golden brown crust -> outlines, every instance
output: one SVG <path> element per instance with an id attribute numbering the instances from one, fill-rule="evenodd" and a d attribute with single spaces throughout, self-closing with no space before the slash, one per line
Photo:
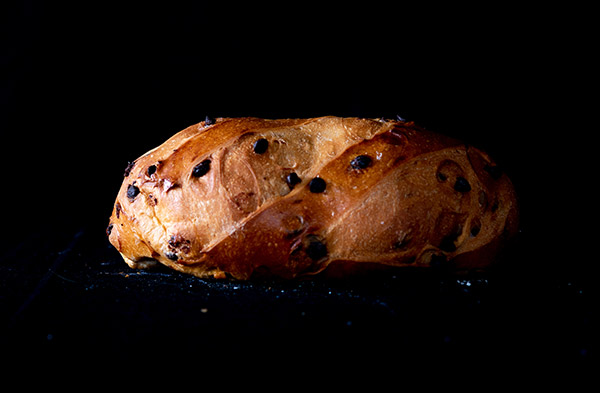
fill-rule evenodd
<path id="1" fill-rule="evenodd" d="M 187 128 L 138 159 L 128 169 L 110 220 L 109 239 L 131 267 L 146 267 L 157 261 L 174 269 L 202 277 L 227 277 L 247 280 L 254 274 L 266 273 L 288 278 L 319 273 L 331 265 L 337 271 L 356 270 L 356 266 L 428 266 L 452 259 L 460 267 L 480 267 L 489 264 L 505 240 L 516 232 L 518 215 L 516 199 L 511 182 L 484 152 L 453 139 L 424 130 L 411 123 L 397 121 L 353 118 L 322 117 L 311 119 L 290 119 L 272 120 L 252 118 L 219 119 L 212 124 L 201 123 Z"/>

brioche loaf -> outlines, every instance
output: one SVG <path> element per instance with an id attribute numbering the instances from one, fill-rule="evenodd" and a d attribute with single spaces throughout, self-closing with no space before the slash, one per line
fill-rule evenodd
<path id="1" fill-rule="evenodd" d="M 180 271 L 202 277 L 246 279 L 264 274 L 288 278 L 311 275 L 324 271 L 340 274 L 387 266 L 432 266 L 447 264 L 460 268 L 479 268 L 490 264 L 507 239 L 517 231 L 518 212 L 515 193 L 511 182 L 486 153 L 451 138 L 422 129 L 411 122 L 380 119 L 322 117 L 309 119 L 209 118 L 178 133 L 128 166 L 114 206 L 107 231 L 110 241 L 131 268 L 147 268 L 159 263 Z"/>

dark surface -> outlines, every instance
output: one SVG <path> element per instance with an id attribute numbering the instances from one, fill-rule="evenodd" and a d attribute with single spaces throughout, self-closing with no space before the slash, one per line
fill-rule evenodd
<path id="1" fill-rule="evenodd" d="M 2 174 L 3 232 L 0 271 L 0 318 L 4 353 L 41 366 L 62 365 L 56 357 L 68 355 L 71 364 L 85 365 L 91 359 L 110 359 L 110 363 L 182 366 L 182 355 L 191 355 L 198 369 L 210 363 L 226 370 L 233 363 L 260 368 L 257 357 L 266 356 L 270 365 L 291 371 L 300 362 L 306 375 L 339 363 L 376 371 L 385 357 L 385 369 L 395 375 L 407 364 L 430 371 L 434 366 L 489 369 L 490 361 L 502 358 L 501 373 L 530 370 L 533 363 L 563 368 L 568 365 L 590 364 L 597 360 L 598 306 L 593 297 L 597 290 L 593 268 L 598 262 L 595 247 L 594 193 L 590 188 L 595 180 L 588 154 L 594 127 L 582 119 L 591 101 L 576 93 L 576 86 L 587 86 L 586 23 L 568 30 L 564 9 L 480 9 L 476 15 L 456 6 L 419 7 L 402 3 L 401 10 L 365 5 L 327 11 L 298 4 L 287 10 L 247 5 L 232 7 L 201 3 L 191 6 L 136 7 L 122 4 L 24 1 L 9 3 L 2 12 Z M 489 152 L 515 183 L 521 206 L 522 229 L 518 241 L 497 268 L 482 275 L 457 276 L 450 273 L 405 271 L 341 282 L 321 279 L 289 282 L 242 282 L 202 280 L 165 270 L 139 272 L 130 270 L 106 241 L 104 231 L 127 164 L 178 131 L 209 116 L 307 117 L 323 115 L 405 118 L 429 129 L 462 139 Z M 562 19 L 561 30 L 550 21 Z"/>
<path id="2" fill-rule="evenodd" d="M 107 360 L 116 368 L 168 360 L 189 367 L 191 357 L 196 367 L 223 369 L 221 363 L 243 370 L 289 369 L 320 361 L 365 372 L 394 373 L 406 366 L 429 370 L 492 371 L 502 373 L 509 369 L 513 375 L 528 374 L 531 366 L 560 368 L 565 374 L 575 366 L 579 372 L 591 366 L 597 357 L 597 316 L 595 279 L 572 274 L 555 275 L 539 270 L 521 269 L 509 260 L 486 273 L 455 274 L 451 272 L 410 270 L 364 276 L 342 281 L 321 278 L 285 282 L 274 280 L 244 282 L 224 280 L 204 280 L 165 269 L 134 271 L 126 266 L 98 228 L 83 228 L 68 236 L 66 232 L 31 236 L 4 257 L 0 272 L 2 279 L 2 335 L 4 352 L 28 364 L 44 364 L 44 370 L 59 362 L 70 367 Z"/>

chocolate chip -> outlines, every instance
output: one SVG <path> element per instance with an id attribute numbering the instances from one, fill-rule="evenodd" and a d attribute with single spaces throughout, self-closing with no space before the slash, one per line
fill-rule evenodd
<path id="1" fill-rule="evenodd" d="M 150 165 L 147 169 L 147 175 L 150 176 L 155 173 L 157 168 L 156 165 Z"/>
<path id="2" fill-rule="evenodd" d="M 476 225 L 471 228 L 470 234 L 472 237 L 476 237 L 479 233 L 481 229 L 480 226 Z"/>
<path id="3" fill-rule="evenodd" d="M 106 232 L 107 236 L 110 236 L 111 233 L 113 228 L 113 224 L 111 224 L 107 227 Z"/>
<path id="4" fill-rule="evenodd" d="M 365 169 L 372 164 L 372 159 L 367 155 L 359 155 L 352 160 L 350 164 L 353 169 L 360 170 Z"/>
<path id="5" fill-rule="evenodd" d="M 255 153 L 258 154 L 262 154 L 266 152 L 269 144 L 268 140 L 264 138 L 261 138 L 254 142 L 253 147 Z"/>
<path id="6" fill-rule="evenodd" d="M 454 185 L 454 189 L 459 192 L 464 193 L 471 191 L 471 187 L 469 183 L 465 178 L 461 177 L 457 177 L 457 179 Z"/>
<path id="7" fill-rule="evenodd" d="M 444 251 L 448 252 L 452 252 L 456 250 L 457 248 L 455 244 L 455 242 L 460 234 L 454 233 L 444 236 L 439 244 L 439 248 Z"/>
<path id="8" fill-rule="evenodd" d="M 193 168 L 192 175 L 195 177 L 201 177 L 205 175 L 209 172 L 210 168 L 211 161 L 210 159 L 206 159 L 200 163 Z"/>
<path id="9" fill-rule="evenodd" d="M 497 180 L 502 176 L 503 172 L 498 166 L 494 165 L 484 165 L 484 170 L 489 173 L 490 176 L 495 180 Z"/>
<path id="10" fill-rule="evenodd" d="M 131 171 L 134 168 L 135 164 L 135 160 L 134 162 L 128 162 L 127 167 L 125 169 L 124 173 L 124 177 L 128 177 Z"/>
<path id="11" fill-rule="evenodd" d="M 133 201 L 139 193 L 140 191 L 138 187 L 132 184 L 130 184 L 127 189 L 127 198 L 131 201 Z"/>
<path id="12" fill-rule="evenodd" d="M 310 242 L 306 250 L 307 255 L 313 260 L 317 261 L 327 256 L 328 251 L 325 244 L 319 240 L 314 239 L 310 241 Z"/>
<path id="13" fill-rule="evenodd" d="M 167 258 L 173 261 L 177 261 L 178 259 L 178 255 L 176 253 L 170 252 L 166 252 L 165 255 Z"/>
<path id="14" fill-rule="evenodd" d="M 316 177 L 311 180 L 309 184 L 309 188 L 312 193 L 321 193 L 325 191 L 326 187 L 326 183 L 322 178 Z"/>
<path id="15" fill-rule="evenodd" d="M 291 190 L 292 189 L 296 186 L 294 185 L 301 183 L 301 180 L 298 175 L 294 172 L 292 172 L 286 176 L 286 182 Z"/>

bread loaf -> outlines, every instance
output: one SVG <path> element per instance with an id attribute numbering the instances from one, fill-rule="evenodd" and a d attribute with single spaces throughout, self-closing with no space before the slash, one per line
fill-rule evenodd
<path id="1" fill-rule="evenodd" d="M 502 246 L 517 230 L 518 215 L 516 196 L 511 182 L 486 153 L 452 138 L 430 132 L 409 122 L 380 119 L 322 117 L 309 119 L 209 118 L 178 133 L 128 166 L 107 229 L 108 238 L 131 268 L 147 268 L 159 263 L 180 271 L 202 277 L 248 279 L 256 275 L 273 275 L 285 278 L 313 275 L 323 271 L 341 274 L 388 266 L 432 266 L 447 264 L 460 268 L 477 268 L 489 265 Z"/>

